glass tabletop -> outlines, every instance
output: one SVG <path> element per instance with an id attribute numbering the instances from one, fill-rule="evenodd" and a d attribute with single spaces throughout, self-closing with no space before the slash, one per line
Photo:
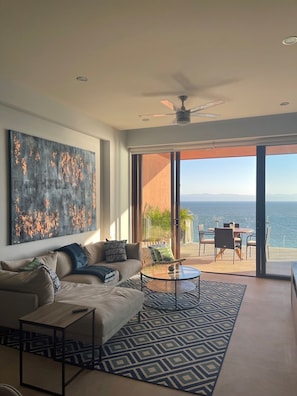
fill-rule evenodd
<path id="1" fill-rule="evenodd" d="M 197 269 L 183 265 L 178 266 L 170 263 L 166 264 L 162 263 L 163 264 L 151 264 L 146 266 L 141 269 L 141 274 L 148 278 L 162 280 L 174 281 L 194 279 L 201 275 L 201 271 Z M 174 269 L 174 271 L 170 271 L 168 268 L 172 266 Z"/>

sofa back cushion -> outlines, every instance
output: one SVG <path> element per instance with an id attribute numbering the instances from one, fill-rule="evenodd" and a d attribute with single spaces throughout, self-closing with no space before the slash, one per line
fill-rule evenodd
<path id="1" fill-rule="evenodd" d="M 137 243 L 127 243 L 126 246 L 127 258 L 129 259 L 142 260 L 142 250 L 141 245 L 138 241 Z"/>
<path id="2" fill-rule="evenodd" d="M 75 270 L 85 267 L 88 263 L 88 260 L 84 250 L 78 243 L 71 243 L 73 244 L 66 245 L 55 250 L 60 251 L 62 251 L 66 253 L 70 256 L 72 264 L 72 269 Z"/>
<path id="3" fill-rule="evenodd" d="M 83 248 L 87 257 L 89 266 L 90 265 L 92 265 L 105 261 L 105 248 L 104 241 L 100 241 L 95 243 L 86 245 Z"/>
<path id="4" fill-rule="evenodd" d="M 71 258 L 67 253 L 62 251 L 58 251 L 57 254 L 57 263 L 56 272 L 60 280 L 61 279 L 62 281 L 63 277 L 64 277 L 72 273 L 72 262 Z"/>
<path id="5" fill-rule="evenodd" d="M 57 253 L 55 252 L 51 252 L 47 254 L 34 257 L 17 260 L 13 260 L 3 261 L 0 262 L 2 269 L 8 271 L 19 271 L 21 268 L 30 263 L 35 259 L 37 259 L 40 263 L 44 264 L 50 268 L 54 271 L 56 271 L 57 261 Z"/>

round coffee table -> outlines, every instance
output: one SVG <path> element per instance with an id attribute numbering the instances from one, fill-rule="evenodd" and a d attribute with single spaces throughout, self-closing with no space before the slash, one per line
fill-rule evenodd
<path id="1" fill-rule="evenodd" d="M 151 264 L 143 267 L 140 273 L 141 277 L 141 289 L 145 294 L 145 300 L 144 304 L 153 308 L 171 310 L 180 310 L 193 308 L 200 303 L 200 278 L 201 272 L 197 269 L 183 265 L 168 263 Z M 170 271 L 173 267 L 174 271 Z"/>

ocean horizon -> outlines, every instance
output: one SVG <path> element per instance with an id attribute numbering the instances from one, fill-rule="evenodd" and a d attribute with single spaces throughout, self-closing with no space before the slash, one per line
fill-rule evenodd
<path id="1" fill-rule="evenodd" d="M 198 242 L 198 225 L 203 223 L 205 229 L 213 227 L 222 227 L 224 223 L 233 221 L 240 224 L 241 227 L 250 228 L 256 231 L 256 201 L 181 201 L 181 208 L 190 210 L 194 217 L 194 242 Z M 296 238 L 297 232 L 297 201 L 268 201 L 266 204 L 266 219 L 267 223 L 271 228 L 270 240 L 269 244 L 273 247 L 297 248 L 297 242 Z"/>

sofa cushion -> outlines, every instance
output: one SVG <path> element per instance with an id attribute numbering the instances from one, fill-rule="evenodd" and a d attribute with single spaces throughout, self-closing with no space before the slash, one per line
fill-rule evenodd
<path id="1" fill-rule="evenodd" d="M 62 282 L 62 290 L 56 297 L 55 301 L 81 305 L 95 307 L 95 337 L 96 341 L 99 345 L 104 343 L 111 337 L 137 313 L 141 309 L 144 299 L 144 294 L 139 290 L 130 288 L 103 286 L 99 287 L 96 285 L 87 285 L 80 283 Z M 70 327 L 67 335 L 76 339 L 89 341 L 91 340 L 90 327 L 90 318 L 87 316 Z"/>
<path id="2" fill-rule="evenodd" d="M 43 266 L 39 266 L 36 270 L 23 272 L 7 271 L 0 271 L 0 289 L 3 290 L 25 292 L 38 295 L 39 306 L 50 303 L 54 302 L 54 290 L 53 283 L 48 271 Z"/>
<path id="3" fill-rule="evenodd" d="M 88 263 L 90 265 L 105 261 L 105 248 L 104 241 L 100 241 L 95 243 L 86 245 L 83 248 L 87 257 Z"/>
<path id="4" fill-rule="evenodd" d="M 106 262 L 110 263 L 126 261 L 127 260 L 126 245 L 127 241 L 126 240 L 122 240 L 118 241 L 116 240 L 114 241 L 108 241 L 104 243 L 105 249 Z"/>
<path id="5" fill-rule="evenodd" d="M 85 267 L 88 263 L 88 259 L 83 248 L 78 244 L 77 243 L 73 243 L 62 247 L 58 249 L 55 250 L 60 251 L 62 251 L 66 253 L 70 256 L 72 263 L 72 269 L 75 270 Z"/>
<path id="6" fill-rule="evenodd" d="M 12 271 L 19 271 L 20 268 L 30 263 L 36 258 L 41 263 L 46 265 L 54 271 L 56 271 L 57 259 L 57 253 L 55 252 L 51 252 L 47 254 L 29 258 L 18 260 L 1 261 L 1 266 L 3 270 Z"/>
<path id="7" fill-rule="evenodd" d="M 62 251 L 58 251 L 57 254 L 57 265 L 56 272 L 60 280 L 61 279 L 63 278 L 72 272 L 72 261 L 69 255 L 66 253 Z"/>
<path id="8" fill-rule="evenodd" d="M 142 252 L 141 245 L 138 241 L 137 243 L 127 243 L 126 246 L 127 259 L 131 259 L 140 260 L 142 259 Z"/>

